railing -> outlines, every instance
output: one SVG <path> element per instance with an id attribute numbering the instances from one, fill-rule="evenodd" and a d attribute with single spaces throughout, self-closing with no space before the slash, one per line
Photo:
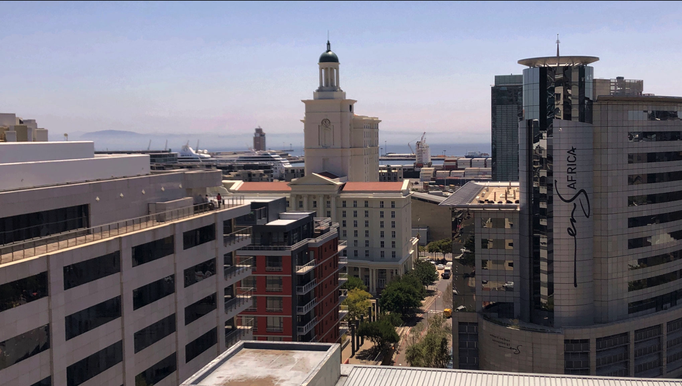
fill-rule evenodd
<path id="1" fill-rule="evenodd" d="M 347 281 L 348 279 L 348 273 L 339 273 L 339 281 Z"/>
<path id="2" fill-rule="evenodd" d="M 308 283 L 303 286 L 297 286 L 296 289 L 298 295 L 303 295 L 309 292 L 317 285 L 315 278 Z"/>
<path id="3" fill-rule="evenodd" d="M 252 227 L 237 227 L 238 229 L 231 233 L 223 235 L 224 246 L 228 246 L 252 238 Z"/>
<path id="4" fill-rule="evenodd" d="M 341 265 L 346 265 L 348 262 L 348 258 L 345 256 L 338 256 L 338 263 Z"/>
<path id="5" fill-rule="evenodd" d="M 275 251 L 282 251 L 295 250 L 309 243 L 319 243 L 325 241 L 325 239 L 334 238 L 332 237 L 338 236 L 338 232 L 334 231 L 330 231 L 315 238 L 307 238 L 300 241 L 292 245 L 251 245 L 240 248 L 243 250 L 252 250 Z"/>
<path id="6" fill-rule="evenodd" d="M 56 235 L 51 235 L 8 244 L 0 247 L 0 261 L 4 263 L 52 252 L 84 244 L 149 228 L 170 222 L 203 214 L 207 212 L 221 210 L 236 206 L 243 205 L 244 201 L 243 196 L 237 196 L 226 199 L 227 203 L 219 209 L 212 203 L 205 203 L 172 210 L 119 221 L 98 226 L 73 230 Z"/>
<path id="7" fill-rule="evenodd" d="M 343 301 L 348 295 L 348 290 L 346 289 L 339 289 L 340 294 L 339 295 L 340 301 Z"/>
<path id="8" fill-rule="evenodd" d="M 339 240 L 338 245 L 338 250 L 339 252 L 343 250 L 347 247 L 347 240 Z"/>
<path id="9" fill-rule="evenodd" d="M 230 299 L 225 301 L 225 314 L 231 312 L 238 307 L 248 302 L 252 302 L 253 288 L 245 287 L 239 287 L 237 290 L 237 295 Z"/>
<path id="10" fill-rule="evenodd" d="M 242 273 L 248 270 L 251 270 L 253 266 L 253 257 L 248 257 L 240 258 L 237 255 L 238 262 L 234 265 L 224 267 L 224 273 L 225 279 L 229 278 Z"/>
<path id="11" fill-rule="evenodd" d="M 342 320 L 345 318 L 349 311 L 348 310 L 348 306 L 346 305 L 340 305 L 339 312 L 339 319 Z"/>
<path id="12" fill-rule="evenodd" d="M 271 272 L 276 272 L 283 271 L 283 266 L 281 265 L 277 265 L 275 266 L 267 266 L 266 265 L 265 270 Z"/>
<path id="13" fill-rule="evenodd" d="M 252 331 L 254 322 L 254 318 L 242 318 L 242 325 L 234 327 L 230 332 L 227 328 L 225 334 L 226 348 L 229 348 L 238 342 L 243 337 L 248 333 Z"/>
<path id="14" fill-rule="evenodd" d="M 317 303 L 317 299 L 313 299 L 305 305 L 303 306 L 297 306 L 297 313 L 303 315 L 307 314 L 311 310 L 314 308 Z"/>
<path id="15" fill-rule="evenodd" d="M 313 259 L 307 263 L 303 265 L 297 265 L 296 268 L 296 273 L 299 274 L 303 274 L 307 273 L 311 269 L 315 267 L 316 263 L 317 262 Z"/>
<path id="16" fill-rule="evenodd" d="M 297 327 L 298 335 L 304 335 L 310 331 L 317 323 L 317 317 L 313 317 L 306 325 Z"/>

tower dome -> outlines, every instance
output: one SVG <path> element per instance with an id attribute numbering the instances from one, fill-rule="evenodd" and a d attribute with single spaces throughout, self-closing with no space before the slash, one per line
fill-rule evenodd
<path id="1" fill-rule="evenodd" d="M 333 52 L 331 50 L 329 41 L 327 41 L 327 50 L 321 55 L 319 59 L 319 63 L 339 63 L 339 61 L 337 55 Z"/>

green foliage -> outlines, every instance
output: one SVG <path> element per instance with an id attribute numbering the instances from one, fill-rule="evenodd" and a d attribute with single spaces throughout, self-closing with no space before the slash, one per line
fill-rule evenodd
<path id="1" fill-rule="evenodd" d="M 360 289 L 364 291 L 367 291 L 367 287 L 361 279 L 357 277 L 349 275 L 348 279 L 340 288 L 349 290 L 356 289 Z"/>
<path id="2" fill-rule="evenodd" d="M 399 314 L 393 313 L 383 313 L 378 316 L 377 320 L 385 320 L 392 324 L 394 327 L 398 327 L 402 325 L 403 323 L 402 319 Z"/>
<path id="3" fill-rule="evenodd" d="M 348 297 L 343 301 L 342 305 L 348 307 L 348 320 L 352 321 L 356 321 L 361 319 L 361 317 L 366 317 L 369 313 L 368 309 L 371 305 L 370 298 L 371 300 L 371 294 L 361 289 L 356 288 L 348 291 Z"/>
<path id="4" fill-rule="evenodd" d="M 398 342 L 400 338 L 396 331 L 394 326 L 390 322 L 389 320 L 379 318 L 377 321 L 361 323 L 357 331 L 358 335 L 369 339 L 384 353 L 387 349 L 389 344 L 393 344 Z"/>
<path id="5" fill-rule="evenodd" d="M 438 279 L 438 274 L 435 266 L 427 261 L 418 260 L 415 264 L 413 274 L 421 281 L 422 285 L 427 286 L 431 284 Z"/>
<path id="6" fill-rule="evenodd" d="M 449 343 L 448 339 L 450 332 L 445 323 L 445 319 L 438 315 L 429 320 L 428 329 L 425 336 L 421 337 L 424 329 L 423 327 L 413 329 L 410 336 L 410 343 L 406 350 L 406 359 L 410 366 L 417 367 L 445 368 L 450 360 Z"/>
<path id="7" fill-rule="evenodd" d="M 421 307 L 421 302 L 425 296 L 425 291 L 423 286 L 417 277 L 410 274 L 406 274 L 401 277 L 392 280 L 382 292 L 379 302 L 381 309 L 390 313 L 396 313 L 403 316 L 413 315 L 416 309 Z"/>
<path id="8" fill-rule="evenodd" d="M 434 241 L 427 245 L 427 249 L 429 253 L 440 253 L 444 255 L 452 252 L 452 240 L 448 239 L 444 239 L 440 240 Z"/>

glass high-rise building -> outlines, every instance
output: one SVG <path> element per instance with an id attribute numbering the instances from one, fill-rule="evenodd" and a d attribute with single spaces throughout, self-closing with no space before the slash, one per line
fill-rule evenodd
<path id="1" fill-rule="evenodd" d="M 492 161 L 492 181 L 518 181 L 519 176 L 518 171 L 518 123 L 523 117 L 522 95 L 523 75 L 496 75 L 495 80 L 495 85 L 491 87 L 491 139 Z"/>

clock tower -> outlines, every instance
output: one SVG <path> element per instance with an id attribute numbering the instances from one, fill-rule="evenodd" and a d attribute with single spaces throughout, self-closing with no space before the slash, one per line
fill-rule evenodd
<path id="1" fill-rule="evenodd" d="M 305 147 L 305 174 L 328 172 L 340 177 L 346 177 L 348 181 L 370 182 L 379 180 L 379 168 L 378 127 L 380 120 L 375 117 L 359 116 L 354 114 L 355 100 L 345 98 L 346 94 L 340 87 L 339 62 L 338 56 L 332 50 L 328 40 L 326 51 L 322 53 L 318 61 L 319 85 L 311 100 L 303 100 L 305 107 L 304 129 Z"/>

